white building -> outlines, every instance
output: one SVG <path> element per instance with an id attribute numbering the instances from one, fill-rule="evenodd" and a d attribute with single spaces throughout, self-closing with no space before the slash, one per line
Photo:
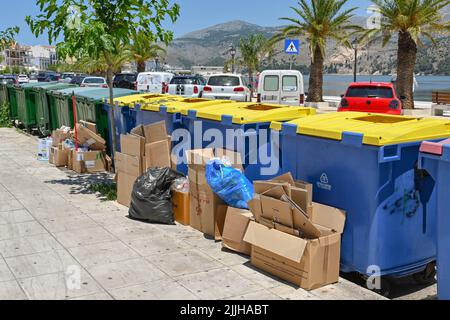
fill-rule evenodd
<path id="1" fill-rule="evenodd" d="M 30 47 L 32 59 L 31 60 L 31 68 L 37 70 L 47 70 L 49 66 L 57 63 L 58 61 L 56 52 L 56 48 L 53 46 L 38 45 L 36 46 L 32 46 Z"/>
<path id="2" fill-rule="evenodd" d="M 192 74 L 197 75 L 195 74 L 201 75 L 206 77 L 211 75 L 224 73 L 224 67 L 216 66 L 192 66 Z"/>

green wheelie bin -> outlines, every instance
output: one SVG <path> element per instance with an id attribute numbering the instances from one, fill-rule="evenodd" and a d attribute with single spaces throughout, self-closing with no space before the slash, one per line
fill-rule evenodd
<path id="1" fill-rule="evenodd" d="M 18 108 L 17 104 L 16 87 L 12 84 L 8 84 L 6 87 L 7 92 L 8 96 L 8 100 L 10 105 L 10 112 L 11 120 L 16 121 L 18 118 Z"/>
<path id="2" fill-rule="evenodd" d="M 50 100 L 49 92 L 53 90 L 59 90 L 76 87 L 70 84 L 64 83 L 52 83 L 50 84 L 44 84 L 37 86 L 33 87 L 30 93 L 35 96 L 36 118 L 37 127 L 38 131 L 41 136 L 49 136 L 52 132 L 54 126 L 53 126 L 52 122 L 55 117 L 51 112 L 49 100 Z"/>
<path id="3" fill-rule="evenodd" d="M 2 106 L 8 103 L 9 102 L 7 89 L 7 85 L 0 82 L 0 106 Z"/>
<path id="4" fill-rule="evenodd" d="M 89 88 L 75 87 L 73 88 L 68 88 L 60 90 L 49 90 L 49 98 L 50 108 L 52 116 L 52 125 L 53 129 L 57 129 L 63 126 L 73 128 L 74 126 L 73 108 L 72 101 L 72 95 L 75 94 L 76 95 L 81 92 L 89 91 L 98 90 L 98 88 Z"/>
<path id="5" fill-rule="evenodd" d="M 104 103 L 109 97 L 109 89 L 97 88 L 97 90 L 87 91 L 80 92 L 76 94 L 77 116 L 77 120 L 82 120 L 96 123 L 98 132 L 107 142 L 107 151 L 111 154 L 111 143 L 112 143 L 110 135 L 108 113 L 109 107 Z M 113 97 L 116 98 L 137 94 L 137 91 L 118 88 L 113 88 Z"/>

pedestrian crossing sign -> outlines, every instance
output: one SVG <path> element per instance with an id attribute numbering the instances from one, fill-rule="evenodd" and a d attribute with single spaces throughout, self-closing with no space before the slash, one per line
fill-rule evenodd
<path id="1" fill-rule="evenodd" d="M 285 41 L 285 53 L 288 54 L 299 55 L 300 51 L 300 42 L 299 40 L 287 39 Z"/>

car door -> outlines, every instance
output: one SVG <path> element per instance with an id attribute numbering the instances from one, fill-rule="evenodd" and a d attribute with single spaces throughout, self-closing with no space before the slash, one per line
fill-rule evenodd
<path id="1" fill-rule="evenodd" d="M 273 103 L 277 104 L 280 103 L 280 93 L 281 81 L 279 73 L 268 73 L 263 75 L 262 79 L 262 83 L 260 85 L 261 102 L 266 103 Z"/>

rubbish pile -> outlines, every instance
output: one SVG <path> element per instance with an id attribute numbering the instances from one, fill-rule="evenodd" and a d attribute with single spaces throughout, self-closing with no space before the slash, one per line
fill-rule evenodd
<path id="1" fill-rule="evenodd" d="M 95 124 L 84 121 L 79 121 L 73 130 L 67 126 L 53 131 L 51 138 L 40 139 L 38 145 L 38 159 L 42 161 L 47 161 L 57 167 L 66 167 L 69 169 L 81 174 L 88 173 L 98 173 L 110 170 L 112 163 L 111 159 L 106 153 L 106 141 L 99 135 Z"/>

